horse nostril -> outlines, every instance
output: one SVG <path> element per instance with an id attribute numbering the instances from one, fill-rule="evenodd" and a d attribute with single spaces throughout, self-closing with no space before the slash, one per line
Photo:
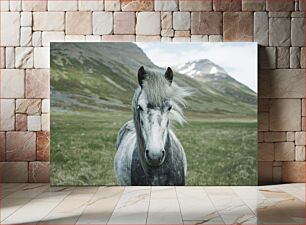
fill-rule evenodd
<path id="1" fill-rule="evenodd" d="M 149 150 L 146 150 L 145 153 L 147 158 L 149 158 Z"/>

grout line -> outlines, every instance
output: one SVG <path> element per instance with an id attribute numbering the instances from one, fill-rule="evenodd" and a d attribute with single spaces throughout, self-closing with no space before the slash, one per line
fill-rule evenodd
<path id="1" fill-rule="evenodd" d="M 147 210 L 146 223 L 147 224 L 148 224 L 148 220 L 150 207 L 151 199 L 152 187 L 151 185 L 150 190 L 149 201 Z"/>

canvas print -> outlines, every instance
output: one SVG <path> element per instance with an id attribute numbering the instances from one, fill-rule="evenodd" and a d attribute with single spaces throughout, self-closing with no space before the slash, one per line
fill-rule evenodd
<path id="1" fill-rule="evenodd" d="M 133 185 L 140 186 L 228 185 L 257 185 L 257 45 L 253 43 L 51 43 L 50 51 L 51 85 L 51 185 Z"/>

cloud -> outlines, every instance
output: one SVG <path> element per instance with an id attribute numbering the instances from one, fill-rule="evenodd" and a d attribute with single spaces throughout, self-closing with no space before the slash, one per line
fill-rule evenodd
<path id="1" fill-rule="evenodd" d="M 136 43 L 156 65 L 163 67 L 176 65 L 199 59 L 209 59 L 222 67 L 233 77 L 240 82 L 246 85 L 257 92 L 257 45 L 254 43 Z"/>

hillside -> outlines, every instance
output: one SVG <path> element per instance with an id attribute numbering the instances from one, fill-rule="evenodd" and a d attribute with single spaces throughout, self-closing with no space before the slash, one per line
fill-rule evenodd
<path id="1" fill-rule="evenodd" d="M 137 71 L 140 66 L 157 69 L 164 71 L 164 69 L 156 67 L 138 46 L 132 43 L 51 43 L 51 93 L 52 91 L 51 103 L 53 110 L 58 111 L 87 110 L 95 111 L 130 110 L 130 106 L 133 94 L 137 86 Z M 194 95 L 188 99 L 188 110 L 196 112 L 227 115 L 255 116 L 257 111 L 256 102 L 256 94 L 246 87 L 239 83 L 229 76 L 219 80 L 204 78 L 205 82 L 200 82 L 192 77 L 181 74 L 181 70 L 175 73 L 174 79 L 179 85 L 192 87 L 194 91 Z"/>

